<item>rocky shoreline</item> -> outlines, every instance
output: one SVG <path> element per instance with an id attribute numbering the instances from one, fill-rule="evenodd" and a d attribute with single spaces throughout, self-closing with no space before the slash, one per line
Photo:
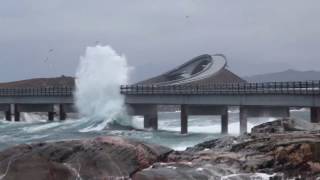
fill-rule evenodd
<path id="1" fill-rule="evenodd" d="M 93 139 L 19 145 L 0 152 L 0 180 L 30 179 L 35 180 L 87 179 L 108 180 L 118 179 L 149 180 L 180 180 L 241 179 L 285 179 L 289 178 L 314 179 L 320 176 L 320 131 L 312 124 L 307 125 L 291 119 L 283 119 L 257 126 L 253 129 L 251 134 L 235 137 L 227 136 L 202 143 L 183 151 L 175 151 L 169 148 L 153 144 L 117 137 L 100 137 Z"/>

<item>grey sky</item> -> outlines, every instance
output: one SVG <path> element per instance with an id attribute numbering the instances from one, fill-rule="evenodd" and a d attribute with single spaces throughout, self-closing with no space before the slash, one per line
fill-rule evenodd
<path id="1" fill-rule="evenodd" d="M 132 77 L 133 80 L 141 79 L 145 76 L 156 75 L 198 55 L 206 53 L 223 53 L 229 58 L 229 68 L 240 75 L 248 75 L 285 70 L 291 68 L 302 70 L 320 70 L 320 25 L 319 21 L 320 13 L 320 0 L 260 0 L 151 0 L 26 0 L 0 0 L 0 81 L 7 81 L 37 77 L 45 77 L 65 75 L 73 75 L 79 59 L 87 45 L 94 45 L 97 40 L 103 44 L 109 44 L 119 52 L 125 54 L 130 65 L 135 66 L 135 71 Z"/>

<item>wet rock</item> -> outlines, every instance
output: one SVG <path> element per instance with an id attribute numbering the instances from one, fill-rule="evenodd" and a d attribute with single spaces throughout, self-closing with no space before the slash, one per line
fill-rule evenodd
<path id="1" fill-rule="evenodd" d="M 135 180 L 141 179 L 156 180 L 179 179 L 219 179 L 223 177 L 225 179 L 249 179 L 253 177 L 267 177 L 271 179 L 283 179 L 295 177 L 300 177 L 303 179 L 314 179 L 320 176 L 320 133 L 317 131 L 305 131 L 298 129 L 295 122 L 289 119 L 284 119 L 269 123 L 266 123 L 255 128 L 255 131 L 251 134 L 238 137 L 224 137 L 201 143 L 193 147 L 181 152 L 171 152 L 165 162 L 161 163 L 156 163 L 149 168 L 138 172 L 132 177 Z"/>
<path id="2" fill-rule="evenodd" d="M 92 140 L 79 140 L 62 142 L 42 143 L 27 145 L 20 145 L 0 152 L 0 179 L 12 180 L 27 179 L 37 180 L 50 179 L 54 180 L 67 179 L 108 179 L 117 178 L 128 179 L 131 175 L 140 170 L 147 168 L 152 164 L 163 159 L 172 149 L 152 144 L 144 143 L 132 140 L 115 137 L 100 137 Z"/>
<path id="3" fill-rule="evenodd" d="M 291 131 L 301 131 L 302 129 L 297 128 L 295 124 L 295 120 L 291 119 L 281 119 L 274 121 L 265 123 L 257 126 L 253 127 L 251 131 L 252 134 L 263 133 L 281 133 Z"/>
<path id="4" fill-rule="evenodd" d="M 253 133 L 237 137 L 228 136 L 205 142 L 183 151 L 176 151 L 160 146 L 117 137 L 101 137 L 91 140 L 78 140 L 61 142 L 30 144 L 32 145 L 20 145 L 0 152 L 0 179 L 31 179 L 35 180 L 46 179 L 50 180 L 61 179 L 108 179 L 159 180 L 187 180 L 195 179 L 199 180 L 220 179 L 260 179 L 264 178 L 277 179 L 283 179 L 297 177 L 301 179 L 315 179 L 320 176 L 320 132 L 314 129 L 310 130 L 298 128 L 296 121 L 287 119 L 264 124 L 256 127 Z"/>

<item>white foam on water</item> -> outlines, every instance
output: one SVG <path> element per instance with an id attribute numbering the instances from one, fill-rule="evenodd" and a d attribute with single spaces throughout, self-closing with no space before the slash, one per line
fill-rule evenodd
<path id="1" fill-rule="evenodd" d="M 33 113 L 21 113 L 21 120 L 28 123 L 43 122 L 47 122 L 47 115 L 48 114 L 44 115 Z"/>
<path id="2" fill-rule="evenodd" d="M 136 129 L 144 129 L 144 117 L 140 116 L 133 116 L 132 119 L 132 127 Z"/>
<path id="3" fill-rule="evenodd" d="M 194 122 L 191 126 L 189 123 L 188 130 L 191 133 L 211 133 L 216 134 L 221 133 L 221 124 L 219 123 L 214 123 L 210 124 L 206 123 L 207 124 L 201 124 L 204 121 L 201 121 L 201 117 L 196 120 L 202 125 L 194 125 Z M 240 123 L 238 122 L 233 122 L 228 124 L 228 131 L 230 135 L 239 135 L 240 133 Z M 249 121 L 248 124 L 248 133 L 250 133 L 252 128 L 262 123 L 273 121 L 277 118 L 260 118 L 260 121 Z M 179 132 L 181 129 L 181 127 L 179 126 L 168 126 L 169 123 L 166 121 L 164 122 L 160 122 L 160 126 L 159 129 L 163 130 Z M 142 118 L 140 120 L 143 124 L 143 118 Z M 179 119 L 175 120 L 178 121 L 178 120 Z"/>
<path id="4" fill-rule="evenodd" d="M 37 126 L 33 126 L 27 127 L 22 128 L 22 130 L 28 133 L 35 133 L 39 132 L 53 128 L 61 126 L 61 123 L 59 122 L 53 122 L 49 123 L 39 124 Z"/>
<path id="5" fill-rule="evenodd" d="M 302 108 L 300 109 L 291 109 L 290 112 L 306 112 L 310 110 L 307 108 Z"/>
<path id="6" fill-rule="evenodd" d="M 242 174 L 235 174 L 224 176 L 221 177 L 221 180 L 227 180 L 236 179 L 242 177 L 248 178 L 251 179 L 268 180 L 271 178 L 276 176 L 276 174 L 269 175 L 269 174 L 262 173 L 258 173 L 248 174 L 244 173 Z"/>
<path id="7" fill-rule="evenodd" d="M 124 111 L 123 108 L 124 100 L 119 91 L 120 85 L 123 84 L 127 84 L 128 79 L 128 75 L 130 68 L 127 63 L 125 56 L 119 54 L 109 46 L 101 46 L 100 45 L 93 47 L 87 47 L 85 55 L 80 58 L 80 63 L 76 75 L 76 104 L 81 114 L 87 118 L 92 123 L 87 125 L 89 126 L 79 131 L 81 132 L 98 131 L 104 129 L 108 123 L 117 118 L 114 118 Z"/>

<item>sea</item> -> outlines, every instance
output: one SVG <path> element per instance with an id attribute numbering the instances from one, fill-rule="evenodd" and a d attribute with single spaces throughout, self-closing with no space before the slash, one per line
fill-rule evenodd
<path id="1" fill-rule="evenodd" d="M 0 150 L 19 144 L 26 143 L 31 143 L 57 141 L 93 138 L 99 136 L 103 136 L 107 135 L 114 136 L 119 136 L 127 138 L 131 138 L 147 142 L 154 143 L 166 146 L 176 150 L 184 150 L 199 143 L 221 137 L 221 121 L 220 116 L 189 116 L 188 125 L 189 134 L 184 135 L 180 135 L 180 112 L 158 112 L 159 122 L 159 130 L 155 131 L 148 129 L 143 129 L 143 117 L 135 116 L 131 118 L 126 116 L 116 119 L 108 124 L 105 124 L 105 121 L 99 121 L 82 118 L 70 118 L 62 122 L 57 119 L 52 122 L 47 122 L 47 116 L 34 113 L 22 113 L 22 122 L 9 122 L 4 120 L 4 114 L 0 115 L 1 119 L 0 124 Z M 229 128 L 228 126 L 229 135 L 238 136 L 240 131 L 239 122 L 239 110 L 229 111 Z M 309 121 L 310 111 L 307 109 L 290 110 L 291 117 L 303 121 Z M 278 119 L 275 117 L 248 118 L 248 131 L 250 132 L 252 127 L 267 122 Z M 123 125 L 116 123 L 123 121 L 125 117 L 130 124 Z"/>

